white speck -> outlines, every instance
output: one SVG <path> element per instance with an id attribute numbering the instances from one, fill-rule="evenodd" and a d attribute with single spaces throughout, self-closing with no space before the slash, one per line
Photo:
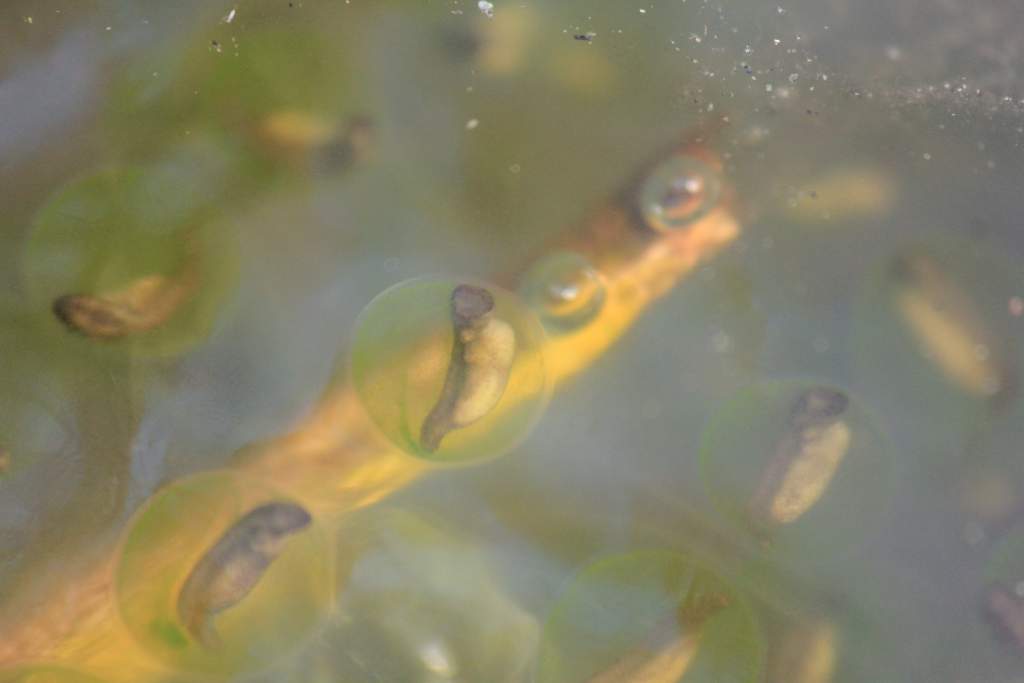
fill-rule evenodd
<path id="1" fill-rule="evenodd" d="M 790 83 L 795 83 L 799 78 L 799 74 L 795 73 L 791 73 L 790 75 L 789 73 L 788 79 Z"/>
<path id="2" fill-rule="evenodd" d="M 25 16 L 23 20 L 24 20 L 25 23 L 29 24 L 33 24 L 33 17 L 31 16 Z"/>
<path id="3" fill-rule="evenodd" d="M 647 10 L 642 8 L 641 8 L 637 11 L 642 14 L 646 14 Z"/>
<path id="4" fill-rule="evenodd" d="M 474 118 L 467 121 L 465 125 L 466 130 L 473 130 L 479 126 L 479 119 Z"/>
<path id="5" fill-rule="evenodd" d="M 231 23 L 235 19 L 236 13 L 236 8 L 232 8 L 221 20 L 225 23 Z"/>
<path id="6" fill-rule="evenodd" d="M 777 8 L 777 12 L 779 15 L 783 15 L 787 12 L 786 11 L 783 7 L 779 6 Z"/>
<path id="7" fill-rule="evenodd" d="M 106 26 L 105 29 L 107 31 L 111 31 L 112 29 L 112 27 L 110 26 Z"/>
<path id="8" fill-rule="evenodd" d="M 774 38 L 773 40 L 773 44 L 776 46 L 778 46 L 781 44 L 781 40 L 777 38 Z"/>
<path id="9" fill-rule="evenodd" d="M 483 14 L 489 18 L 494 18 L 494 4 L 486 0 L 479 0 L 477 4 L 478 8 Z"/>
<path id="10" fill-rule="evenodd" d="M 423 644 L 420 648 L 420 657 L 427 669 L 445 678 L 450 678 L 454 672 L 454 667 L 447 649 L 443 643 L 437 640 L 433 640 Z"/>
<path id="11" fill-rule="evenodd" d="M 722 354 L 730 352 L 733 346 L 731 337 L 727 334 L 721 331 L 717 331 L 712 336 L 711 342 L 712 348 L 716 353 Z"/>
<path id="12" fill-rule="evenodd" d="M 773 85 L 771 84 L 766 84 L 765 87 L 766 92 L 772 92 L 773 90 Z"/>
<path id="13" fill-rule="evenodd" d="M 930 161 L 932 157 L 931 154 L 926 152 L 922 156 L 923 159 L 927 161 Z"/>

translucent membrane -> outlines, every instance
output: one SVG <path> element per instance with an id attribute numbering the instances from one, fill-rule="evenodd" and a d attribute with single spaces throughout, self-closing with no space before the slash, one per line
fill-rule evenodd
<path id="1" fill-rule="evenodd" d="M 425 514 L 400 509 L 376 507 L 356 513 L 345 521 L 337 536 L 339 597 L 337 616 L 298 658 L 261 677 L 259 681 L 297 683 L 345 681 L 349 683 L 376 683 L 380 681 L 485 681 L 493 683 L 517 683 L 528 679 L 534 660 L 539 631 L 537 621 L 517 605 L 494 578 L 494 572 L 472 540 L 460 536 Z"/>
<path id="2" fill-rule="evenodd" d="M 266 566 L 251 591 L 226 608 L 210 616 L 215 638 L 205 643 L 188 626 L 179 604 L 182 591 L 194 569 L 229 530 L 251 511 L 272 502 L 289 502 L 272 489 L 232 473 L 216 472 L 185 479 L 157 493 L 136 515 L 123 542 L 116 572 L 116 597 L 124 623 L 145 648 L 174 668 L 220 674 L 231 674 L 263 668 L 303 643 L 319 627 L 330 604 L 332 592 L 331 553 L 324 533 L 315 522 L 278 537 L 282 542 L 274 559 Z M 260 548 L 268 549 L 267 542 L 255 541 Z M 216 579 L 227 577 L 227 571 Z"/>
<path id="3" fill-rule="evenodd" d="M 857 399 L 842 389 L 810 380 L 766 381 L 741 391 L 718 408 L 703 435 L 700 454 L 702 474 L 715 505 L 739 526 L 759 540 L 796 562 L 815 562 L 843 554 L 861 542 L 882 524 L 895 489 L 895 464 L 891 445 L 877 424 Z M 834 397 L 838 403 L 828 406 L 810 400 L 821 396 Z"/>
<path id="4" fill-rule="evenodd" d="M 201 209 L 203 202 L 185 190 L 190 182 L 186 165 L 116 168 L 99 171 L 73 181 L 57 192 L 36 216 L 23 256 L 23 272 L 36 313 L 45 319 L 49 334 L 62 335 L 72 342 L 158 355 L 179 353 L 206 336 L 230 286 L 234 283 L 236 270 L 230 240 L 220 229 L 207 224 Z M 181 196 L 192 198 L 183 204 Z"/>
<path id="5" fill-rule="evenodd" d="M 549 389 L 542 352 L 543 332 L 536 318 L 518 297 L 493 285 L 474 283 L 470 286 L 485 290 L 493 299 L 493 310 L 486 315 L 500 323 L 504 334 L 514 334 L 514 350 L 503 391 L 502 377 L 488 377 L 489 349 L 483 349 L 481 382 L 499 390 L 501 398 L 473 422 L 447 431 L 434 449 L 424 438 L 424 424 L 441 399 L 453 360 L 454 331 L 452 305 L 453 291 L 468 281 L 445 279 L 419 279 L 400 283 L 377 296 L 362 312 L 357 323 L 351 358 L 352 375 L 355 387 L 370 417 L 388 438 L 407 453 L 433 461 L 453 463 L 474 461 L 500 455 L 517 445 L 529 432 L 547 405 Z M 466 353 L 474 354 L 467 344 Z"/>
<path id="6" fill-rule="evenodd" d="M 40 665 L 42 666 L 27 666 L 4 670 L 0 670 L 0 683 L 103 683 L 102 679 L 97 678 L 89 674 L 71 669 L 55 666 Z"/>
<path id="7" fill-rule="evenodd" d="M 529 307 L 537 312 L 545 327 L 555 331 L 572 329 L 584 325 L 600 312 L 606 296 L 605 285 L 600 275 L 584 256 L 571 251 L 559 251 L 542 258 L 529 270 L 520 289 L 523 298 Z"/>
<path id="8" fill-rule="evenodd" d="M 1017 270 L 975 244 L 937 238 L 924 245 L 907 244 L 892 252 L 878 265 L 873 276 L 867 280 L 856 309 L 853 343 L 855 373 L 865 390 L 880 386 L 900 412 L 914 411 L 931 417 L 931 423 L 961 424 L 982 409 L 1002 409 L 1019 404 L 1017 387 L 1022 358 L 1019 340 L 1024 320 L 1015 304 L 1024 289 L 1024 282 Z"/>
<path id="9" fill-rule="evenodd" d="M 717 204 L 721 191 L 721 181 L 718 174 L 708 165 L 695 157 L 687 156 L 673 156 L 656 168 L 643 184 L 638 199 L 638 207 L 648 225 L 659 231 L 672 231 L 684 228 L 703 216 Z"/>
<path id="10" fill-rule="evenodd" d="M 750 682 L 762 680 L 765 656 L 763 638 L 755 618 L 744 598 L 716 575 L 696 565 L 685 556 L 667 551 L 644 551 L 606 558 L 582 570 L 557 600 L 544 627 L 537 683 L 584 683 L 590 681 L 641 680 L 653 683 Z"/>

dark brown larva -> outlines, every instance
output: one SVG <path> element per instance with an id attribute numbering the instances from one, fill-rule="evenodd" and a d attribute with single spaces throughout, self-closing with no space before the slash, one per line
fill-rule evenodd
<path id="1" fill-rule="evenodd" d="M 254 589 L 271 563 L 278 557 L 289 537 L 307 527 L 311 521 L 309 513 L 299 505 L 286 502 L 273 502 L 255 508 L 228 529 L 202 557 L 188 576 L 179 594 L 177 605 L 178 615 L 185 627 L 194 638 L 207 647 L 216 645 L 219 641 L 212 623 L 213 616 L 237 604 Z"/>

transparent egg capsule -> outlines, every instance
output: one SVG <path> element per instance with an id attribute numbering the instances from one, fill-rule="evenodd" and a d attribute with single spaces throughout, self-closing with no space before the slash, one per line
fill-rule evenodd
<path id="1" fill-rule="evenodd" d="M 134 517 L 122 542 L 115 577 L 116 598 L 123 623 L 147 650 L 175 669 L 221 675 L 234 674 L 262 669 L 305 643 L 320 626 L 330 605 L 333 583 L 330 547 L 325 533 L 300 504 L 255 481 L 230 472 L 212 472 L 182 480 L 156 493 Z"/>
<path id="2" fill-rule="evenodd" d="M 819 558 L 840 555 L 836 548 L 852 549 L 882 523 L 894 492 L 895 461 L 890 443 L 874 419 L 854 396 L 833 385 L 806 379 L 762 382 L 739 392 L 717 409 L 703 435 L 700 453 L 702 475 L 714 502 L 729 518 L 759 540 L 795 562 L 818 562 Z"/>
<path id="3" fill-rule="evenodd" d="M 513 448 L 527 435 L 547 405 L 550 391 L 542 352 L 543 331 L 537 319 L 516 295 L 489 284 L 449 279 L 417 279 L 398 284 L 377 296 L 359 315 L 351 353 L 352 380 L 366 410 L 385 436 L 407 453 L 435 462 L 460 463 L 495 457 Z"/>
<path id="4" fill-rule="evenodd" d="M 544 626 L 537 676 L 538 683 L 608 683 L 633 680 L 653 683 L 742 682 L 760 681 L 764 671 L 765 647 L 758 622 L 744 597 L 713 573 L 674 552 L 651 550 L 609 557 L 584 568 L 557 600 Z"/>
<path id="5" fill-rule="evenodd" d="M 148 355 L 171 355 L 181 352 L 207 335 L 235 278 L 236 270 L 231 240 L 220 227 L 204 223 L 202 205 L 178 201 L 185 178 L 183 169 L 152 168 L 110 168 L 76 179 L 57 192 L 37 214 L 25 247 L 22 270 L 36 313 L 45 320 L 48 333 L 97 348 L 120 349 Z"/>
<path id="6" fill-rule="evenodd" d="M 527 679 L 533 664 L 540 628 L 535 618 L 514 602 L 496 578 L 494 569 L 476 544 L 431 516 L 413 510 L 373 507 L 346 518 L 337 535 L 338 579 L 338 614 L 307 651 L 309 655 L 268 680 L 308 681 L 314 671 L 327 676 L 326 680 L 371 683 L 382 680 L 418 683 L 449 681 L 489 681 L 495 683 L 513 683 Z"/>
<path id="7" fill-rule="evenodd" d="M 600 311 L 604 303 L 606 292 L 605 285 L 600 274 L 583 255 L 569 251 L 559 251 L 544 257 L 531 267 L 524 279 L 520 289 L 521 295 L 529 307 L 536 311 L 547 329 L 556 331 L 569 330 L 582 326 L 594 318 Z"/>
<path id="8" fill-rule="evenodd" d="M 0 670 L 0 683 L 103 683 L 102 679 L 74 669 L 53 665 L 31 665 L 12 669 Z"/>
<path id="9" fill-rule="evenodd" d="M 855 310 L 852 345 L 854 368 L 861 392 L 879 399 L 879 409 L 901 423 L 912 419 L 928 426 L 917 431 L 918 438 L 932 437 L 935 443 L 963 440 L 963 432 L 975 429 L 979 419 L 1020 412 L 1018 379 L 1024 358 L 1019 340 L 1024 319 L 1014 312 L 1014 301 L 1024 289 L 1024 283 L 1015 266 L 981 246 L 946 237 L 919 244 L 904 244 L 880 261 L 871 277 L 866 279 Z"/>
<path id="10" fill-rule="evenodd" d="M 648 177 L 641 188 L 638 198 L 638 207 L 648 226 L 659 231 L 668 232 L 684 228 L 703 216 L 717 204 L 722 189 L 720 175 L 707 164 L 696 157 L 676 155 L 663 162 Z"/>

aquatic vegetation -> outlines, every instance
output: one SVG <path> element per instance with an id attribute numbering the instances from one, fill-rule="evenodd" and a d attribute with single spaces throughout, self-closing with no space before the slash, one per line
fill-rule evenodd
<path id="1" fill-rule="evenodd" d="M 846 392 L 815 381 L 791 380 L 759 383 L 740 392 L 720 406 L 703 434 L 700 453 L 702 474 L 713 500 L 735 523 L 762 540 L 768 540 L 788 561 L 818 563 L 840 558 L 843 550 L 853 548 L 882 523 L 895 490 L 895 461 L 890 444 L 875 420 L 855 398 Z M 829 548 L 827 558 L 817 549 Z"/>
<path id="2" fill-rule="evenodd" d="M 399 284 L 380 295 L 365 308 L 357 324 L 351 359 L 354 384 L 369 414 L 390 439 L 412 454 L 438 461 L 457 462 L 499 456 L 524 438 L 547 404 L 549 386 L 542 353 L 543 333 L 536 319 L 515 295 L 495 287 L 440 280 L 417 280 Z"/>
<path id="3" fill-rule="evenodd" d="M 581 254 L 569 251 L 558 251 L 539 259 L 524 277 L 519 290 L 526 303 L 537 312 L 545 327 L 553 332 L 585 325 L 599 313 L 606 295 L 605 288 L 601 275 Z"/>
<path id="4" fill-rule="evenodd" d="M 184 670 L 225 674 L 261 669 L 303 644 L 321 624 L 331 596 L 332 569 L 326 537 L 299 505 L 282 502 L 279 494 L 266 486 L 234 473 L 215 472 L 181 480 L 157 493 L 136 515 L 124 538 L 116 571 L 115 593 L 123 622 L 144 648 L 164 662 Z"/>
<path id="5" fill-rule="evenodd" d="M 754 523 L 768 525 L 792 523 L 809 510 L 826 492 L 849 447 L 851 432 L 842 417 L 849 400 L 842 392 L 822 387 L 812 387 L 798 397 L 788 420 L 788 429 L 776 447 L 775 453 L 765 470 L 750 502 L 750 511 Z"/>
<path id="6" fill-rule="evenodd" d="M 758 624 L 743 597 L 720 578 L 681 555 L 660 551 L 644 551 L 609 557 L 583 569 L 556 602 L 545 625 L 537 679 L 539 683 L 594 683 L 608 681 L 659 683 L 711 681 L 758 681 L 763 674 L 764 645 Z"/>
<path id="7" fill-rule="evenodd" d="M 77 670 L 55 665 L 31 665 L 12 669 L 0 670 L 0 683 L 104 683 L 102 679 Z"/>
<path id="8" fill-rule="evenodd" d="M 133 352 L 164 355 L 178 353 L 200 341 L 208 332 L 235 278 L 231 241 L 213 225 L 203 225 L 207 213 L 200 207 L 179 210 L 161 211 L 163 193 L 173 194 L 178 190 L 176 176 L 155 167 L 107 169 L 76 179 L 57 192 L 37 215 L 23 257 L 23 274 L 38 312 L 52 312 L 52 316 L 85 337 L 129 346 Z"/>
<path id="9" fill-rule="evenodd" d="M 212 623 L 213 615 L 232 607 L 251 593 L 267 569 L 282 551 L 287 538 L 307 527 L 311 521 L 310 515 L 301 507 L 291 503 L 274 502 L 262 505 L 248 513 L 228 529 L 224 534 L 202 557 L 190 573 L 180 591 L 177 603 L 178 614 L 190 634 L 207 647 L 220 644 Z"/>

